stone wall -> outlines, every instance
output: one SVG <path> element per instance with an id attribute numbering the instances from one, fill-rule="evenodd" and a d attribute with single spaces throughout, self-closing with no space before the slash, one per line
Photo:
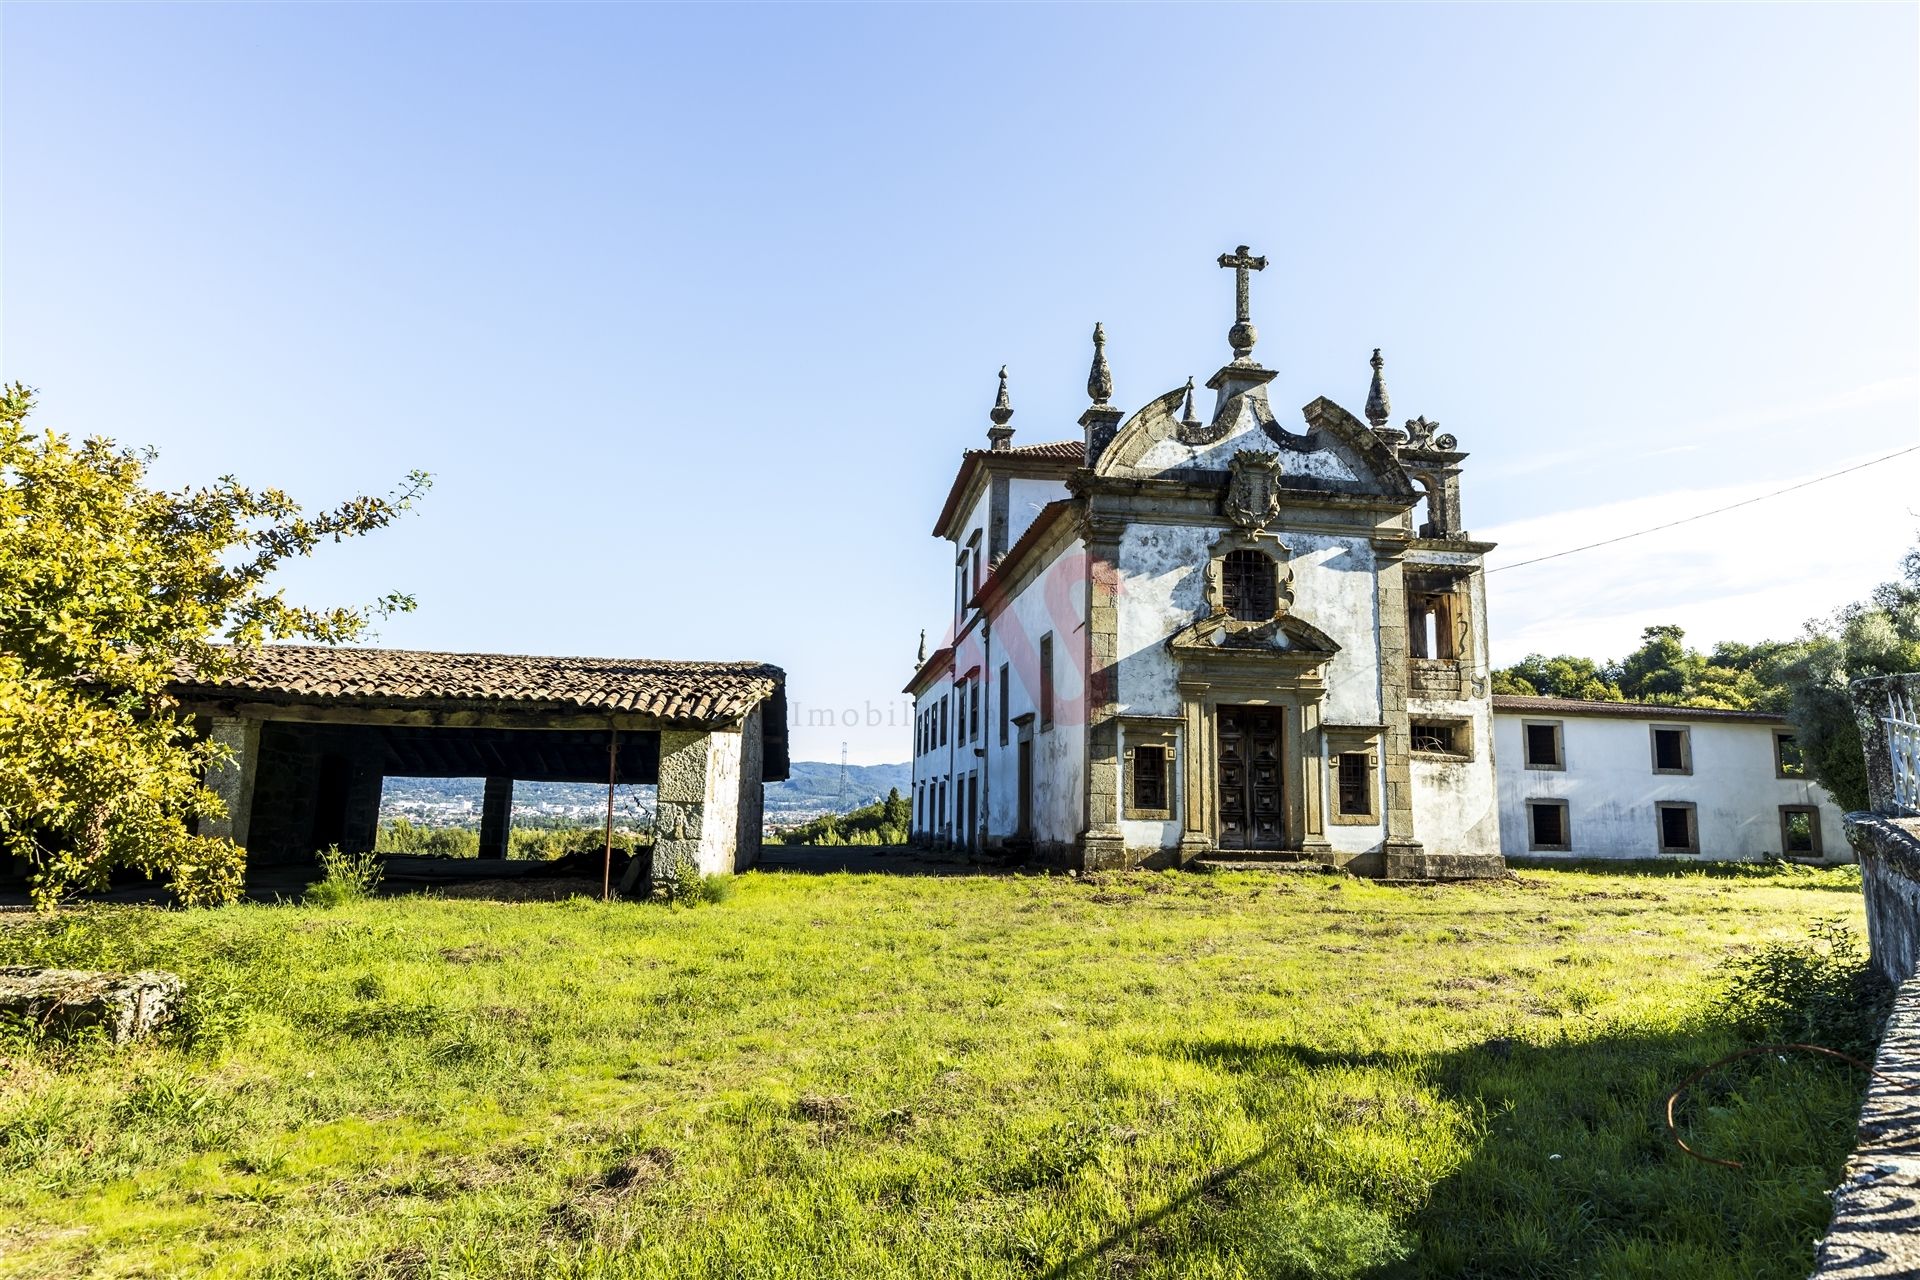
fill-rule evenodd
<path id="1" fill-rule="evenodd" d="M 1920 1198 L 1920 978 L 1903 984 L 1883 1036 L 1859 1122 L 1858 1143 L 1833 1198 L 1834 1210 L 1829 1232 L 1818 1246 L 1814 1280 L 1866 1280 L 1920 1275 L 1920 1231 L 1915 1231 L 1914 1206 Z"/>

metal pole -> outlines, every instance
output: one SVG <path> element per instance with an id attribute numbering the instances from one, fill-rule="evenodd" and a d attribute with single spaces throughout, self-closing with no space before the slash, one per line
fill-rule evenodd
<path id="1" fill-rule="evenodd" d="M 614 799 L 617 771 L 617 727 L 609 727 L 609 766 L 606 813 L 605 818 L 605 848 L 603 864 L 603 901 L 609 901 L 611 897 L 610 877 L 612 846 L 612 830 Z"/>

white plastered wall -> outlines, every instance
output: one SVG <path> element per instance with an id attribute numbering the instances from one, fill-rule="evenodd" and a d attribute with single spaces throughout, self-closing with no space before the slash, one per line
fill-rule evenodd
<path id="1" fill-rule="evenodd" d="M 1852 861 L 1839 810 L 1825 790 L 1805 779 L 1778 778 L 1772 736 L 1781 727 L 1763 722 L 1687 720 L 1684 716 L 1637 718 L 1498 712 L 1494 713 L 1501 849 L 1508 857 L 1613 858 L 1690 857 L 1685 854 L 1660 854 L 1655 805 L 1665 801 L 1695 804 L 1700 858 L 1753 861 L 1781 854 L 1780 806 L 1811 806 L 1819 809 L 1822 857 L 1828 861 Z M 1563 854 L 1531 851 L 1527 804 L 1531 800 L 1565 800 L 1567 805 L 1572 847 Z M 1526 769 L 1522 725 L 1551 720 L 1562 725 L 1564 771 Z M 1653 773 L 1651 728 L 1680 724 L 1689 728 L 1692 774 Z"/>

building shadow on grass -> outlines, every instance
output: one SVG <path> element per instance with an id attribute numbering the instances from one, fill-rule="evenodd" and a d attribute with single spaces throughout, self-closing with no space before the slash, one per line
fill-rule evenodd
<path id="1" fill-rule="evenodd" d="M 982 876 L 1037 873 L 1031 869 L 969 859 L 963 852 L 925 850 L 907 846 L 863 846 L 781 845 L 767 844 L 752 871 L 809 874 L 834 874 L 838 873 L 916 876 Z"/>
<path id="2" fill-rule="evenodd" d="M 1545 1045 L 1500 1037 L 1430 1056 L 1350 1052 L 1281 1040 L 1173 1039 L 1140 1047 L 1142 1053 L 1199 1065 L 1249 1082 L 1248 1109 L 1257 1112 L 1291 1081 L 1350 1100 L 1274 1134 L 1264 1146 L 1175 1192 L 1094 1245 L 1038 1274 L 1045 1280 L 1130 1274 L 1156 1252 L 1172 1259 L 1201 1239 L 1233 1252 L 1250 1274 L 1280 1277 L 1334 1274 L 1380 1277 L 1522 1277 L 1608 1275 L 1805 1277 L 1847 1154 L 1865 1081 L 1849 1068 L 1808 1057 L 1747 1059 L 1696 1083 L 1682 1101 L 1681 1132 L 1697 1151 L 1744 1162 L 1739 1170 L 1691 1159 L 1668 1141 L 1662 1117 L 1666 1096 L 1688 1074 L 1739 1045 L 1724 1028 L 1704 1024 L 1666 1034 L 1570 1034 Z M 1434 1177 L 1376 1154 L 1381 1133 L 1425 1134 L 1407 1150 L 1445 1151 L 1436 1134 L 1451 1128 L 1467 1153 Z M 1447 1118 L 1432 1114 L 1434 1095 L 1453 1105 Z"/>

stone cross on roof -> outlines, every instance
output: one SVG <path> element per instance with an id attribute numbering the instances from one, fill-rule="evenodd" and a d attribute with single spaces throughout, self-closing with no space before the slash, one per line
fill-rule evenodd
<path id="1" fill-rule="evenodd" d="M 1250 306 L 1249 271 L 1262 271 L 1268 263 L 1264 256 L 1252 256 L 1247 245 L 1240 245 L 1231 253 L 1223 253 L 1217 258 L 1220 268 L 1233 268 L 1236 273 L 1236 322 L 1229 332 L 1229 338 L 1236 360 L 1249 360 L 1258 332 L 1250 322 Z"/>

